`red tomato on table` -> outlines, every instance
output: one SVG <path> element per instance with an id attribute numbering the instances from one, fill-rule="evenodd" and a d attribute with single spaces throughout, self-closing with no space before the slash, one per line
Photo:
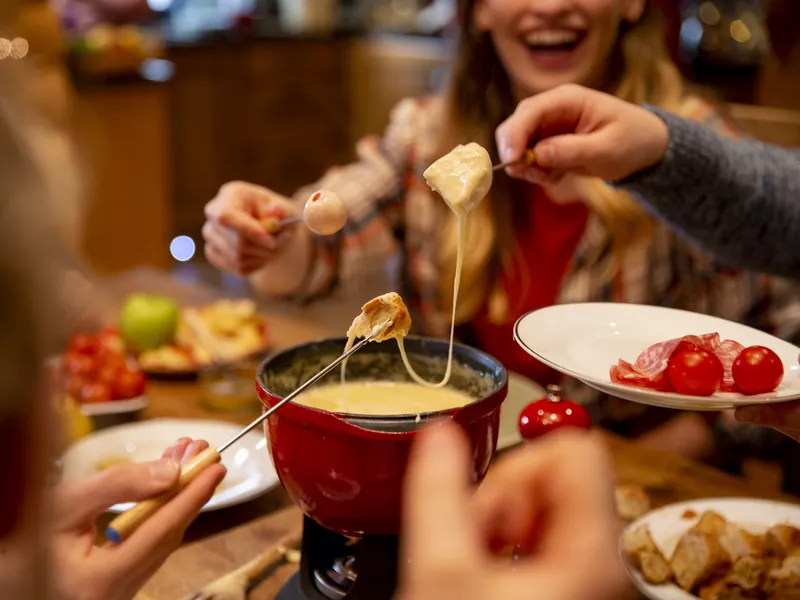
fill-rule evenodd
<path id="1" fill-rule="evenodd" d="M 140 396 L 144 393 L 146 386 L 146 376 L 140 371 L 134 371 L 127 369 L 118 372 L 116 379 L 111 382 L 112 395 L 114 399 L 130 399 Z"/>
<path id="2" fill-rule="evenodd" d="M 99 347 L 107 352 L 119 355 L 123 355 L 125 352 L 125 343 L 119 331 L 114 328 L 106 328 L 99 332 L 97 336 Z"/>
<path id="3" fill-rule="evenodd" d="M 95 364 L 94 360 L 91 356 L 73 351 L 71 351 L 64 355 L 62 363 L 64 372 L 68 374 L 87 376 L 95 371 Z"/>
<path id="4" fill-rule="evenodd" d="M 96 381 L 85 384 L 81 390 L 79 401 L 86 403 L 100 403 L 110 401 L 112 394 L 110 385 L 108 383 Z"/>
<path id="5" fill-rule="evenodd" d="M 71 353 L 83 354 L 88 356 L 92 356 L 97 352 L 98 346 L 98 342 L 93 336 L 86 334 L 76 334 L 71 339 L 68 345 L 68 353 L 73 352 Z"/>
<path id="6" fill-rule="evenodd" d="M 712 396 L 719 388 L 723 379 L 724 369 L 720 360 L 715 354 L 699 348 L 688 348 L 673 354 L 669 361 L 667 371 L 671 383 L 676 392 L 680 394 L 696 396 Z"/>
<path id="7" fill-rule="evenodd" d="M 768 348 L 761 346 L 751 346 L 743 350 L 733 363 L 732 372 L 734 383 L 746 394 L 759 394 L 774 391 L 782 381 L 784 374 L 784 370 L 782 362 L 775 352 Z"/>
<path id="8" fill-rule="evenodd" d="M 120 373 L 126 370 L 126 364 L 125 359 L 121 356 L 113 355 L 102 358 L 97 371 L 97 379 L 111 383 L 116 380 Z"/>
<path id="9" fill-rule="evenodd" d="M 79 402 L 81 401 L 82 389 L 89 381 L 84 375 L 70 375 L 66 382 L 66 390 L 67 394 Z"/>

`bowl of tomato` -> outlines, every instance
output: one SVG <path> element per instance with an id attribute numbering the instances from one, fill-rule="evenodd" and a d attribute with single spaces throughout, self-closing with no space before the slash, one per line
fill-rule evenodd
<path id="1" fill-rule="evenodd" d="M 77 401 L 83 413 L 93 418 L 96 428 L 132 420 L 148 404 L 146 396 L 147 379 L 134 357 L 128 353 L 121 336 L 117 330 L 109 328 L 94 334 L 78 333 L 71 338 L 65 352 L 52 362 L 62 391 Z"/>

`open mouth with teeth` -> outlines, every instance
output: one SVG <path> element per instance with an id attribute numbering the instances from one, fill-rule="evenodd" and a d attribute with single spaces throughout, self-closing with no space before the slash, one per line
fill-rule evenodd
<path id="1" fill-rule="evenodd" d="M 552 29 L 550 30 L 541 30 L 530 33 L 523 37 L 523 43 L 532 51 L 537 52 L 570 52 L 576 49 L 586 37 L 586 32 L 584 31 L 569 29 Z"/>

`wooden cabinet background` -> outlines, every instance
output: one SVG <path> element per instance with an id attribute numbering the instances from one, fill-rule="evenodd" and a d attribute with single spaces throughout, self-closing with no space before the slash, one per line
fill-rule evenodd
<path id="1" fill-rule="evenodd" d="M 242 180 L 258 183 L 287 194 L 318 177 L 327 166 L 347 160 L 351 153 L 349 127 L 350 110 L 347 83 L 347 43 L 343 41 L 286 40 L 251 44 L 175 49 L 170 57 L 176 66 L 171 102 L 171 131 L 174 142 L 173 156 L 175 232 L 199 238 L 203 220 L 203 207 L 226 181 Z"/>
<path id="2" fill-rule="evenodd" d="M 77 95 L 77 115 L 81 142 L 89 167 L 89 191 L 83 230 L 82 257 L 95 271 L 106 273 L 118 272 L 141 265 L 150 265 L 163 268 L 173 265 L 168 249 L 173 227 L 170 136 L 169 131 L 168 86 L 149 83 L 133 83 L 113 86 L 98 86 L 79 89 Z"/>

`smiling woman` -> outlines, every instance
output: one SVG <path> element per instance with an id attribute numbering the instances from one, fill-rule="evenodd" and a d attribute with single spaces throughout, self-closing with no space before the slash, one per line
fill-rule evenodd
<path id="1" fill-rule="evenodd" d="M 517 98 L 521 99 L 566 83 L 577 83 L 592 87 L 602 88 L 615 85 L 621 57 L 618 42 L 620 30 L 638 24 L 646 7 L 645 0 L 583 0 L 577 3 L 577 10 L 568 10 L 563 6 L 533 3 L 533 10 L 523 10 L 524 3 L 505 0 L 483 0 L 475 3 L 475 25 L 479 30 L 488 32 L 498 55 L 508 71 Z"/>
<path id="2" fill-rule="evenodd" d="M 321 180 L 297 192 L 294 201 L 257 186 L 239 183 L 225 185 L 207 207 L 206 253 L 218 267 L 248 274 L 255 288 L 266 294 L 287 293 L 301 300 L 320 298 L 339 288 L 348 288 L 370 265 L 403 257 L 401 293 L 421 334 L 446 336 L 453 311 L 460 338 L 500 359 L 505 366 L 543 384 L 562 384 L 568 397 L 594 406 L 602 424 L 661 449 L 702 457 L 716 440 L 711 426 L 695 415 L 640 408 L 602 396 L 574 381 L 562 377 L 512 343 L 513 325 L 520 316 L 549 305 L 582 302 L 617 302 L 660 305 L 707 313 L 800 337 L 800 327 L 791 317 L 800 301 L 792 284 L 746 272 L 727 272 L 661 222 L 654 220 L 630 195 L 596 178 L 571 177 L 547 187 L 498 175 L 487 197 L 474 209 L 466 241 L 457 303 L 453 283 L 458 268 L 459 224 L 444 202 L 428 189 L 421 175 L 432 163 L 458 145 L 478 143 L 496 160 L 495 131 L 522 99 L 563 84 L 580 84 L 607 91 L 628 102 L 653 105 L 695 120 L 728 135 L 736 134 L 710 105 L 688 91 L 667 52 L 654 0 L 459 0 L 460 34 L 448 88 L 439 98 L 407 99 L 397 106 L 381 139 L 364 139 L 357 147 L 358 161 L 329 171 Z M 291 217 L 312 190 L 326 188 L 339 195 L 348 210 L 347 226 L 334 237 L 300 235 L 276 238 L 257 229 L 259 215 L 275 211 Z"/>

